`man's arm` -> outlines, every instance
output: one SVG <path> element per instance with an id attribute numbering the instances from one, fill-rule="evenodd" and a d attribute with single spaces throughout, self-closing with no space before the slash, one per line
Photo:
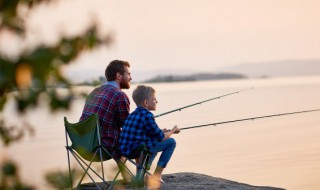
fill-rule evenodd
<path id="1" fill-rule="evenodd" d="M 126 94 L 122 92 L 122 93 L 119 94 L 119 97 L 117 101 L 117 111 L 119 115 L 118 121 L 119 120 L 121 122 L 121 126 L 123 125 L 125 120 L 129 114 L 130 110 L 130 103 L 129 99 Z"/>

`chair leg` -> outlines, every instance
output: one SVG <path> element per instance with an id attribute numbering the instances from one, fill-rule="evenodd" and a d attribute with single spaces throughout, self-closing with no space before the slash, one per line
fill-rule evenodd
<path id="1" fill-rule="evenodd" d="M 101 164 L 102 174 L 103 182 L 106 183 L 104 174 L 103 161 L 102 156 L 102 152 L 101 148 L 102 150 L 101 146 L 99 149 L 100 159 Z"/>
<path id="2" fill-rule="evenodd" d="M 135 164 L 129 159 L 125 158 L 125 160 L 123 161 L 119 160 L 121 161 L 117 161 L 117 166 L 118 164 L 119 169 L 112 182 L 112 184 L 111 182 L 108 188 L 108 190 L 111 189 L 113 189 L 113 185 L 115 181 L 119 175 L 121 171 L 121 170 L 125 170 L 122 172 L 127 172 L 133 180 L 134 175 L 130 170 L 125 164 L 127 161 L 128 159 L 131 163 Z"/>
<path id="3" fill-rule="evenodd" d="M 95 171 L 90 167 L 89 166 L 82 158 L 81 160 L 81 156 L 80 158 L 77 154 L 73 153 L 75 157 L 77 157 L 82 163 L 83 164 L 87 167 L 95 174 L 96 174 L 96 176 L 100 178 L 102 180 L 104 179 Z M 106 185 L 107 184 L 109 183 L 105 181 Z"/>
<path id="4" fill-rule="evenodd" d="M 135 182 L 135 186 L 141 187 L 144 186 L 144 176 L 146 172 L 146 168 L 145 166 L 147 157 L 147 153 L 146 155 L 143 151 L 140 153 L 139 162 L 137 164 L 137 168 Z"/>
<path id="5" fill-rule="evenodd" d="M 90 162 L 88 166 L 81 158 L 78 158 L 77 154 L 71 151 L 71 152 L 73 155 L 75 159 L 85 172 L 82 176 L 76 187 L 76 189 L 78 188 L 85 176 L 86 175 L 90 176 L 89 177 L 98 189 L 101 190 L 101 189 L 92 177 L 88 172 L 89 168 L 92 172 L 93 170 L 91 168 L 91 164 L 93 163 L 92 160 Z M 84 168 L 83 164 L 78 160 L 80 159 L 87 167 L 88 168 Z M 94 154 L 93 158 L 95 156 Z M 96 155 L 96 152 L 95 153 Z"/>
<path id="6" fill-rule="evenodd" d="M 120 173 L 120 170 L 118 170 L 118 171 L 112 182 L 109 184 L 108 190 L 113 189 L 113 185 L 115 182 L 115 181 Z"/>
<path id="7" fill-rule="evenodd" d="M 67 151 L 68 164 L 69 172 L 70 182 L 70 186 L 71 190 L 72 190 L 73 183 L 72 178 L 71 170 L 70 163 L 70 159 L 68 147 L 67 149 L 66 147 Z"/>
<path id="8" fill-rule="evenodd" d="M 146 155 L 145 155 L 143 164 L 145 173 L 148 171 L 146 170 L 150 170 L 150 166 L 149 168 L 148 164 L 150 156 L 150 155 L 146 153 Z"/>

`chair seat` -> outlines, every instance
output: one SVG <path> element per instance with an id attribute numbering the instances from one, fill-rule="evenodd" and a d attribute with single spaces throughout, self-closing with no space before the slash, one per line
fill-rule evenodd
<path id="1" fill-rule="evenodd" d="M 125 155 L 127 158 L 132 159 L 139 158 L 141 153 L 141 152 L 148 153 L 148 151 L 146 145 L 143 143 L 138 146 L 132 151 L 131 152 L 129 155 Z"/>
<path id="2" fill-rule="evenodd" d="M 80 155 L 81 155 L 82 158 L 88 161 L 98 162 L 105 161 L 112 159 L 112 156 L 107 153 L 107 151 L 101 151 L 102 160 L 100 157 L 100 155 L 98 151 L 95 155 L 95 152 L 87 152 L 84 150 L 80 148 L 76 149 L 75 149 L 72 145 L 65 148 L 71 149 L 75 151 Z M 98 150 L 99 146 L 94 149 L 97 150 Z"/>

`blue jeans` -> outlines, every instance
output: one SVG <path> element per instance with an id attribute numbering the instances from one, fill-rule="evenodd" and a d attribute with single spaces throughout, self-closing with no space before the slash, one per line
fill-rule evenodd
<path id="1" fill-rule="evenodd" d="M 149 149 L 149 151 L 151 154 L 148 165 L 150 167 L 153 161 L 157 154 L 157 153 L 162 151 L 161 155 L 157 164 L 157 166 L 165 168 L 171 157 L 173 153 L 176 146 L 176 141 L 172 138 L 170 138 L 166 140 L 158 143 L 153 147 Z"/>

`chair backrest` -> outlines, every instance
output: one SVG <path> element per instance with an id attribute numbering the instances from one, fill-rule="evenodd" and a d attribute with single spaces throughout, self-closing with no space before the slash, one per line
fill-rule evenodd
<path id="1" fill-rule="evenodd" d="M 66 117 L 64 117 L 64 119 L 65 129 L 72 143 L 70 147 L 76 151 L 80 156 L 89 161 L 93 159 L 93 161 L 100 161 L 100 157 L 99 153 L 93 158 L 95 151 L 99 148 L 101 148 L 100 135 L 100 129 L 98 116 L 97 114 L 93 114 L 86 119 L 77 123 L 70 123 L 68 122 Z M 105 153 L 105 151 L 100 151 L 103 152 L 102 156 L 103 160 L 107 160 L 111 158 L 108 154 Z"/>

